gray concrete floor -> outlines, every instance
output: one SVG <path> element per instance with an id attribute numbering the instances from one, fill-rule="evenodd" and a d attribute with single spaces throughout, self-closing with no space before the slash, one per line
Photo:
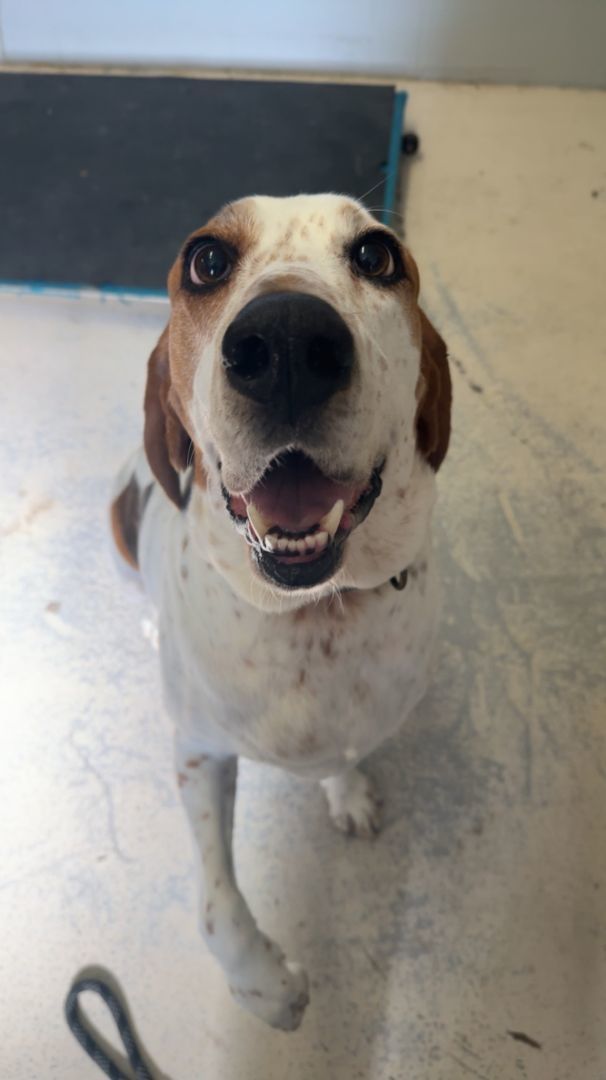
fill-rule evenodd
<path id="1" fill-rule="evenodd" d="M 0 775 L 1 1075 L 9 1080 L 100 1077 L 70 1037 L 62 1020 L 62 999 L 72 976 L 85 962 L 103 962 L 122 980 L 147 1046 L 173 1080 L 469 1080 L 603 1080 L 606 1076 L 606 800 L 604 407 L 605 403 L 606 95 L 595 92 L 412 85 L 410 119 L 423 138 L 423 155 L 408 169 L 407 238 L 420 264 L 426 305 L 452 348 L 455 391 L 454 441 L 442 473 L 436 532 L 447 586 L 439 665 L 431 693 L 401 735 L 370 762 L 386 796 L 386 829 L 376 844 L 351 843 L 330 830 L 319 792 L 268 768 L 245 766 L 237 813 L 237 857 L 245 890 L 261 923 L 309 969 L 314 995 L 301 1031 L 289 1036 L 269 1031 L 235 1006 L 196 933 L 194 859 L 173 783 L 169 724 L 158 707 L 159 684 L 145 599 L 115 574 L 104 519 L 113 470 L 139 437 L 144 360 L 166 315 L 162 304 L 2 295 L 0 602 Z M 526 1033 L 541 1049 L 513 1039 L 510 1031 Z"/>

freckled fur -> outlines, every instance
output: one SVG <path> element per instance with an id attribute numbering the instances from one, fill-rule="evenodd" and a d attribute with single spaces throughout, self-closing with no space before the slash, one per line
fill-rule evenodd
<path id="1" fill-rule="evenodd" d="M 425 388 L 421 371 L 421 322 L 416 302 L 418 276 L 395 290 L 381 290 L 351 275 L 342 251 L 353 234 L 377 223 L 354 201 L 330 195 L 278 200 L 259 197 L 230 206 L 201 231 L 230 237 L 243 256 L 228 285 L 206 298 L 180 294 L 180 262 L 171 270 L 170 370 L 195 449 L 195 479 L 187 506 L 179 510 L 152 476 L 142 452 L 131 465 L 138 485 L 154 484 L 138 529 L 139 564 L 146 590 L 158 609 L 165 699 L 176 729 L 176 766 L 180 791 L 201 858 L 200 928 L 239 1002 L 270 1024 L 289 1030 L 297 1026 L 308 1001 L 307 977 L 259 929 L 238 888 L 233 868 L 232 829 L 238 756 L 269 763 L 323 783 L 336 825 L 374 837 L 379 824 L 379 804 L 368 781 L 354 766 L 398 729 L 425 691 L 437 621 L 438 581 L 429 539 L 436 478 L 417 446 L 415 424 Z M 283 594 L 257 576 L 248 549 L 226 514 L 219 488 L 218 460 L 222 460 L 224 482 L 234 491 L 249 490 L 276 450 L 255 429 L 243 400 L 236 400 L 221 375 L 221 340 L 229 323 L 247 302 L 281 282 L 284 287 L 310 292 L 331 302 L 349 324 L 359 361 L 351 389 L 328 407 L 323 426 L 309 435 L 316 461 L 328 471 L 366 480 L 380 453 L 387 454 L 382 493 L 366 521 L 349 538 L 342 567 L 332 582 L 302 593 Z M 397 597 L 387 581 L 408 566 L 410 583 Z"/>

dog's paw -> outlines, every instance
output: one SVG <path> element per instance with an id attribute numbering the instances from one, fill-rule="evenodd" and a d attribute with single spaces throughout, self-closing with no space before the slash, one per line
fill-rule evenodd
<path id="1" fill-rule="evenodd" d="M 230 989 L 233 997 L 240 1005 L 272 1027 L 286 1031 L 294 1031 L 299 1027 L 309 1000 L 307 973 L 300 965 L 286 960 L 276 945 L 263 937 L 262 954 L 251 955 L 242 972 L 236 979 L 232 978 Z"/>
<path id="2" fill-rule="evenodd" d="M 322 785 L 326 794 L 331 818 L 336 828 L 348 835 L 370 840 L 380 832 L 382 819 L 382 802 L 378 796 L 371 781 L 356 768 L 345 774 L 323 781 Z"/>

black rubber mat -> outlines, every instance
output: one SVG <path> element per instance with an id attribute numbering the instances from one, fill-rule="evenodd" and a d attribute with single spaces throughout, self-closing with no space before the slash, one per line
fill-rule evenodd
<path id="1" fill-rule="evenodd" d="M 168 268 L 183 238 L 228 200 L 256 192 L 277 195 L 333 190 L 360 196 L 378 184 L 368 201 L 371 206 L 381 206 L 394 103 L 393 87 L 149 77 L 79 76 L 5 73 L 0 75 L 0 238 L 0 281 L 151 288 L 163 289 Z"/>

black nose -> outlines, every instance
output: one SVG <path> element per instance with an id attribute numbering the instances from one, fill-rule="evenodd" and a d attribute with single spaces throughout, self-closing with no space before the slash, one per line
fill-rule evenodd
<path id="1" fill-rule="evenodd" d="M 272 409 L 278 419 L 294 424 L 304 412 L 325 402 L 335 393 L 349 384 L 352 372 L 354 351 L 352 335 L 340 315 L 326 302 L 309 294 L 290 292 L 275 292 L 255 298 L 240 311 L 225 333 L 222 348 L 227 379 L 236 390 L 245 396 Z"/>

